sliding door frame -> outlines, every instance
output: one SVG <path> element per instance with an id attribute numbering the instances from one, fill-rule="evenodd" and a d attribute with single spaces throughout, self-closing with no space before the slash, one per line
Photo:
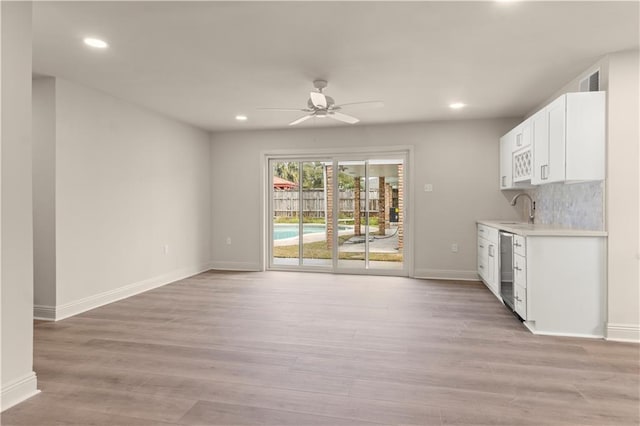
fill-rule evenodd
<path id="1" fill-rule="evenodd" d="M 337 273 L 342 274 L 366 274 L 371 275 L 414 276 L 414 247 L 413 198 L 414 194 L 413 185 L 413 146 L 403 146 L 363 148 L 270 150 L 261 152 L 262 190 L 261 248 L 262 270 L 282 270 Z M 271 216 L 273 211 L 273 174 L 271 168 L 271 161 L 331 161 L 335 167 L 339 161 L 361 160 L 365 161 L 384 158 L 402 159 L 404 164 L 403 175 L 404 194 L 403 217 L 404 239 L 403 252 L 403 268 L 395 270 L 354 268 L 338 268 L 338 256 L 337 252 L 338 232 L 333 233 L 333 247 L 336 248 L 331 267 L 307 265 L 302 265 L 302 253 L 297 266 L 273 265 L 273 220 Z M 333 208 L 334 225 L 338 223 L 337 218 L 338 203 L 334 203 Z M 333 193 L 337 195 L 338 178 L 333 178 Z M 303 226 L 301 217 L 299 227 Z M 365 191 L 365 199 L 369 198 Z"/>

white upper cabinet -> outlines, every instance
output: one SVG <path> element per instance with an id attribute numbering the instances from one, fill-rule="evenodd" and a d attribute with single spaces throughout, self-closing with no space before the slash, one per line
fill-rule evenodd
<path id="1" fill-rule="evenodd" d="M 513 187 L 512 172 L 512 140 L 513 142 L 512 133 L 508 133 L 500 139 L 500 189 L 508 189 Z"/>
<path id="2" fill-rule="evenodd" d="M 545 171 L 549 158 L 549 142 L 547 117 L 546 110 L 544 109 L 539 111 L 530 118 L 532 125 L 532 141 L 534 149 L 532 173 L 531 183 L 534 185 L 544 183 L 541 173 Z"/>
<path id="3" fill-rule="evenodd" d="M 531 144 L 531 124 L 529 120 L 527 120 L 513 130 L 515 130 L 515 143 L 513 148 L 514 152 L 530 146 Z"/>
<path id="4" fill-rule="evenodd" d="M 532 184 L 540 184 L 556 182 L 568 182 L 598 180 L 604 180 L 605 156 L 605 92 L 580 92 L 563 95 L 533 116 L 533 137 L 534 169 L 532 175 Z"/>
<path id="5" fill-rule="evenodd" d="M 605 143 L 606 135 L 605 131 L 606 123 L 606 97 L 605 92 L 583 92 L 566 94 L 565 127 L 565 181 L 580 181 L 605 180 L 605 158 L 606 152 Z"/>
<path id="6" fill-rule="evenodd" d="M 530 186 L 532 163 L 531 136 L 531 126 L 529 121 L 525 121 L 505 135 L 500 140 L 500 189 L 506 189 L 525 188 Z"/>
<path id="7" fill-rule="evenodd" d="M 500 271 L 498 243 L 499 239 L 499 230 L 482 224 L 478 224 L 478 273 L 482 280 L 493 293 L 500 298 Z"/>
<path id="8" fill-rule="evenodd" d="M 526 181 L 532 185 L 536 185 L 555 182 L 571 182 L 603 180 L 605 173 L 605 109 L 606 101 L 604 92 L 579 92 L 562 95 L 513 130 L 520 136 L 522 148 L 514 145 L 511 160 L 512 186 L 501 185 L 501 189 L 519 187 L 518 182 Z M 516 166 L 522 167 L 528 159 L 526 155 L 532 156 L 531 170 L 515 169 Z M 502 145 L 501 146 L 501 177 L 505 174 L 503 170 Z M 532 146 L 528 152 L 527 142 Z"/>

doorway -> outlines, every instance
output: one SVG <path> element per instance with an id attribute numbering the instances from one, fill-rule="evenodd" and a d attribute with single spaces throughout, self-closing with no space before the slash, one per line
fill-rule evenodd
<path id="1" fill-rule="evenodd" d="M 406 175 L 407 153 L 377 155 L 371 154 L 352 157 L 300 157 L 296 158 L 268 157 L 268 228 L 267 237 L 268 269 L 323 271 L 342 273 L 363 273 L 408 276 L 406 241 Z"/>

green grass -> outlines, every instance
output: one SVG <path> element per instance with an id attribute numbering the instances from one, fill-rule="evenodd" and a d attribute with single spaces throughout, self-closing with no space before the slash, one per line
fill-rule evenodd
<path id="1" fill-rule="evenodd" d="M 325 241 L 318 241 L 303 244 L 303 257 L 310 259 L 331 259 L 332 255 Z M 279 246 L 273 247 L 273 256 L 277 258 L 299 258 L 298 245 Z M 369 260 L 374 261 L 383 261 L 400 262 L 404 259 L 402 253 L 381 253 L 369 252 Z M 346 260 L 364 260 L 364 253 L 340 252 L 339 259 Z M 354 235 L 342 235 L 338 237 L 339 246 Z"/>

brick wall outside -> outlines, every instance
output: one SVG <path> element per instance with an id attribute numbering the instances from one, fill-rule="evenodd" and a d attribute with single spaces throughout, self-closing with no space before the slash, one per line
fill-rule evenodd
<path id="1" fill-rule="evenodd" d="M 386 227 L 386 216 L 388 215 L 386 198 L 385 183 L 385 178 L 386 177 L 382 176 L 378 178 L 379 185 L 378 190 L 379 190 L 378 215 L 378 234 L 384 236 Z"/>
<path id="2" fill-rule="evenodd" d="M 401 252 L 403 248 L 403 239 L 404 234 L 403 229 L 404 203 L 403 199 L 404 179 L 403 168 L 403 164 L 397 164 L 398 172 L 398 207 L 399 211 L 398 232 L 398 248 Z"/>

